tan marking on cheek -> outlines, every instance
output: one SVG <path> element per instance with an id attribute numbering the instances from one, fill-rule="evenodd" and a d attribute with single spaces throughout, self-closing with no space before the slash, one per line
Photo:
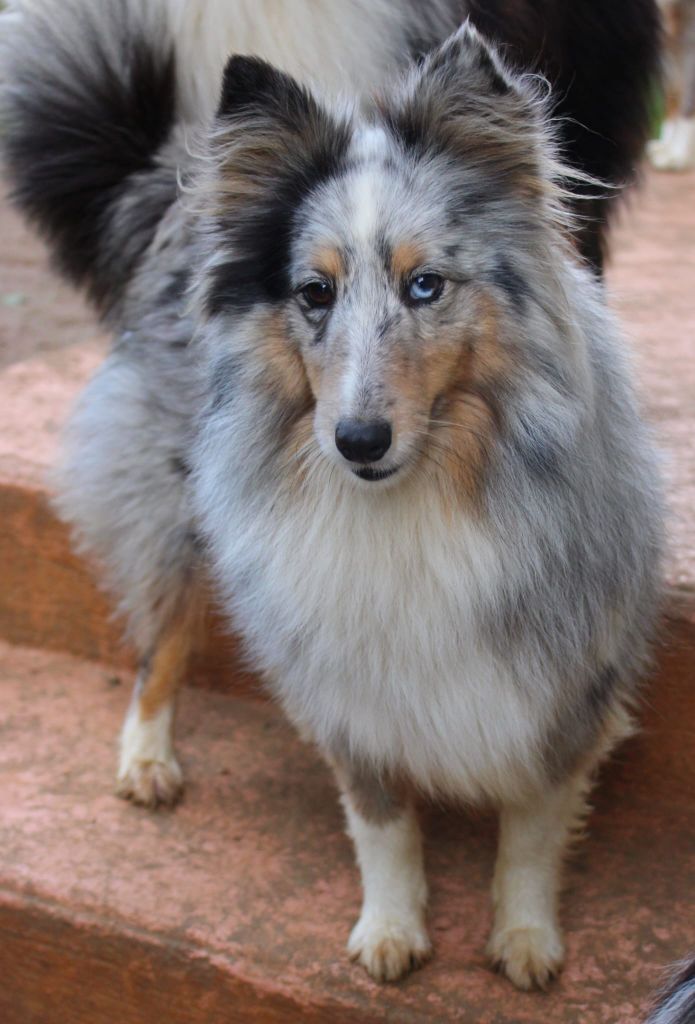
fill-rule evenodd
<path id="1" fill-rule="evenodd" d="M 433 426 L 432 448 L 434 458 L 444 474 L 449 485 L 452 498 L 455 502 L 463 498 L 467 506 L 474 509 L 479 508 L 484 476 L 491 452 L 495 426 L 494 418 L 484 400 L 476 394 L 462 392 L 449 397 L 444 413 L 446 426 Z"/>
<path id="2" fill-rule="evenodd" d="M 424 253 L 422 249 L 414 243 L 400 243 L 394 247 L 392 255 L 391 266 L 394 277 L 398 280 L 406 279 L 412 274 L 413 270 L 417 269 L 424 261 Z"/>
<path id="3" fill-rule="evenodd" d="M 269 385 L 280 393 L 289 404 L 296 407 L 300 412 L 313 402 L 313 391 L 307 367 L 298 349 L 287 336 L 284 315 L 277 312 L 269 313 L 259 332 L 259 350 L 262 360 L 264 376 L 268 379 Z"/>
<path id="4" fill-rule="evenodd" d="M 499 423 L 498 401 L 502 403 L 505 384 L 514 374 L 514 349 L 503 342 L 504 325 L 494 301 L 486 295 L 480 295 L 476 302 L 456 360 L 448 366 L 443 354 L 429 360 L 426 373 L 428 398 L 433 403 L 439 398 L 442 408 L 433 416 L 431 445 L 432 455 L 451 488 L 452 499 L 454 503 L 462 497 L 471 508 L 479 508 L 481 494 Z"/>
<path id="5" fill-rule="evenodd" d="M 496 302 L 488 292 L 479 294 L 477 299 L 474 326 L 471 336 L 471 361 L 469 369 L 470 383 L 479 385 L 483 385 L 501 394 L 506 383 L 514 377 L 516 371 L 515 346 L 508 334 L 508 328 Z"/>

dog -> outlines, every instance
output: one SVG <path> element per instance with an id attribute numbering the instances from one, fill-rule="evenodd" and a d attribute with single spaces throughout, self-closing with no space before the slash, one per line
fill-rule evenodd
<path id="1" fill-rule="evenodd" d="M 648 143 L 648 153 L 652 164 L 657 170 L 678 171 L 695 167 L 695 0 L 660 0 L 669 24 L 668 41 L 666 108 L 667 115 L 662 127 L 660 137 Z"/>
<path id="2" fill-rule="evenodd" d="M 571 124 L 536 72 L 523 72 L 477 29 L 507 8 L 476 3 L 458 29 L 459 5 L 390 3 L 328 5 L 310 31 L 311 72 L 330 78 L 339 49 L 342 79 L 361 94 L 352 101 L 306 85 L 300 38 L 284 31 L 286 14 L 312 4 L 285 4 L 276 38 L 260 33 L 281 69 L 255 56 L 233 56 L 224 65 L 211 118 L 194 132 L 189 111 L 213 95 L 191 49 L 177 65 L 180 4 L 34 0 L 10 7 L 4 38 L 4 153 L 16 200 L 47 236 L 59 267 L 87 293 L 115 334 L 113 350 L 82 396 L 68 428 L 57 506 L 118 600 L 142 664 L 121 737 L 118 791 L 140 804 L 174 803 L 183 786 L 172 738 L 174 703 L 210 586 L 243 640 L 249 658 L 300 733 L 314 741 L 335 771 L 362 876 L 365 902 L 347 948 L 376 980 L 393 981 L 429 957 L 425 875 L 414 793 L 498 807 L 501 819 L 489 956 L 519 988 L 545 987 L 564 961 L 557 907 L 562 858 L 580 822 L 596 767 L 633 727 L 633 710 L 658 612 L 662 510 L 653 442 L 638 413 L 624 346 L 596 278 L 605 237 L 605 213 L 572 234 L 579 192 L 596 208 L 594 169 Z M 614 141 L 612 182 L 632 175 L 633 150 Z M 379 86 L 372 99 L 361 92 L 366 78 Z M 583 5 L 547 7 L 559 16 Z"/>

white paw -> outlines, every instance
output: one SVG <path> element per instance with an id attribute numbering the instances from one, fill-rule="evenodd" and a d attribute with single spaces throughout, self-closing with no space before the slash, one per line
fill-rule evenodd
<path id="1" fill-rule="evenodd" d="M 557 929 L 553 926 L 537 927 L 494 929 L 488 947 L 488 953 L 494 965 L 519 989 L 528 990 L 536 988 L 545 989 L 560 971 L 564 957 L 564 949 L 562 939 Z"/>
<path id="2" fill-rule="evenodd" d="M 428 959 L 432 951 L 431 943 L 423 924 L 416 920 L 363 917 L 356 924 L 350 936 L 347 949 L 351 959 L 358 961 L 377 982 L 388 982 L 395 981 L 411 970 L 419 966 Z"/>
<path id="3" fill-rule="evenodd" d="M 162 805 L 173 806 L 179 799 L 183 790 L 183 774 L 177 761 L 173 757 L 165 761 L 134 760 L 123 772 L 119 773 L 117 784 L 117 794 L 123 798 L 132 800 L 136 804 L 152 808 Z"/>
<path id="4" fill-rule="evenodd" d="M 129 710 L 121 735 L 120 758 L 117 782 L 117 794 L 138 804 L 152 808 L 162 805 L 174 805 L 180 797 L 183 789 L 183 773 L 175 757 L 171 738 L 173 714 L 171 705 L 165 707 L 153 718 L 143 720 L 139 717 L 136 701 Z"/>

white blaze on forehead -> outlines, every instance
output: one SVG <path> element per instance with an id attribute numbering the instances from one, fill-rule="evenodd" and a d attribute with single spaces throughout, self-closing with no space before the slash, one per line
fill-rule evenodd
<path id="1" fill-rule="evenodd" d="M 367 246 L 374 241 L 379 219 L 380 199 L 384 185 L 383 162 L 388 153 L 389 145 L 387 134 L 380 126 L 362 126 L 353 136 L 350 155 L 358 165 L 351 178 L 348 193 L 349 230 L 353 240 Z M 342 407 L 341 416 L 359 415 L 360 394 L 363 389 L 367 356 L 366 349 L 370 343 L 370 338 L 363 334 L 355 334 L 351 341 L 351 349 L 341 387 Z"/>
<path id="2" fill-rule="evenodd" d="M 377 161 L 383 159 L 388 149 L 388 139 L 386 133 L 382 127 L 377 125 L 363 125 L 356 130 L 352 137 L 351 144 L 351 154 L 355 159 L 365 161 Z"/>
<path id="3" fill-rule="evenodd" d="M 352 141 L 351 154 L 357 162 L 364 165 L 354 173 L 350 194 L 351 231 L 356 239 L 367 241 L 373 237 L 377 224 L 379 208 L 379 195 L 383 180 L 382 162 L 388 152 L 388 139 L 383 129 L 377 126 L 364 126 L 355 133 Z"/>

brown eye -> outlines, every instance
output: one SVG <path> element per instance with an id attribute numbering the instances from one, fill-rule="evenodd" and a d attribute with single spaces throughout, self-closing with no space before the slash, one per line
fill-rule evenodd
<path id="1" fill-rule="evenodd" d="M 444 286 L 444 280 L 440 275 L 430 272 L 415 275 L 409 282 L 406 291 L 406 301 L 411 305 L 417 305 L 431 303 L 435 301 L 441 296 Z"/>
<path id="2" fill-rule="evenodd" d="M 332 305 L 334 300 L 334 291 L 329 281 L 317 279 L 309 282 L 300 289 L 299 293 L 305 305 L 311 309 L 326 309 Z"/>

